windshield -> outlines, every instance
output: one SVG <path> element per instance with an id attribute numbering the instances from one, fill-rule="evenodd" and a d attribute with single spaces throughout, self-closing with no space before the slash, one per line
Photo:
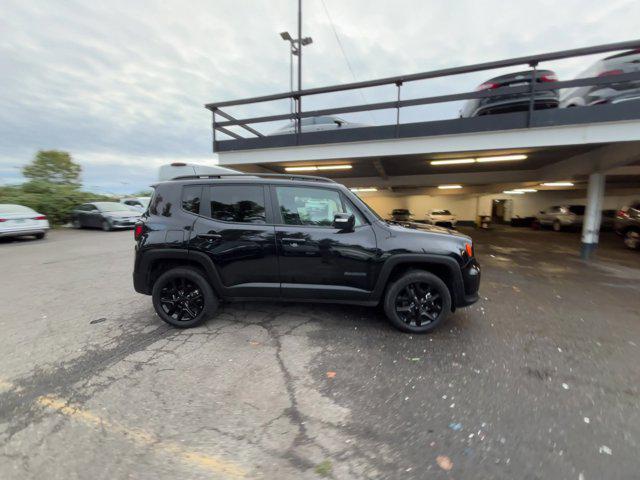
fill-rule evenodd
<path id="1" fill-rule="evenodd" d="M 141 203 L 143 207 L 147 208 L 149 204 L 150 200 L 151 197 L 138 197 L 138 201 Z"/>
<path id="2" fill-rule="evenodd" d="M 10 204 L 0 204 L 0 213 L 6 214 L 23 213 L 32 213 L 35 211 L 25 206 Z"/>
<path id="3" fill-rule="evenodd" d="M 132 211 L 126 205 L 118 203 L 112 202 L 95 202 L 94 204 L 100 211 L 105 212 L 114 212 L 123 211 L 127 212 Z"/>

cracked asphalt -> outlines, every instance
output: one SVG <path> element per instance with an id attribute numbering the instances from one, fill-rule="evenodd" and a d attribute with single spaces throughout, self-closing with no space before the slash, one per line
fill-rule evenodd
<path id="1" fill-rule="evenodd" d="M 614 234 L 605 234 L 596 260 L 590 266 L 578 259 L 579 234 L 499 228 L 472 233 L 483 272 L 480 303 L 455 313 L 440 330 L 426 336 L 411 336 L 392 329 L 379 309 L 332 305 L 252 303 L 225 305 L 220 314 L 200 328 L 182 331 L 165 326 L 154 313 L 149 298 L 135 293 L 132 287 L 133 241 L 131 232 L 53 231 L 45 241 L 0 241 L 1 302 L 0 371 L 0 479 L 171 479 L 175 478 L 382 479 L 514 479 L 637 479 L 640 444 L 640 254 L 625 250 Z"/>

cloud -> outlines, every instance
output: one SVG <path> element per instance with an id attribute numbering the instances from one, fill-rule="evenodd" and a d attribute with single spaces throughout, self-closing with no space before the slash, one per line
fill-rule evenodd
<path id="1" fill-rule="evenodd" d="M 86 168 L 114 186 L 120 176 L 152 171 L 158 165 L 154 159 L 188 158 L 211 159 L 210 113 L 202 107 L 207 102 L 287 91 L 289 84 L 289 57 L 286 45 L 277 34 L 287 29 L 295 34 L 297 1 L 291 0 L 237 0 L 64 2 L 1 0 L 3 15 L 0 19 L 0 69 L 3 73 L 0 94 L 0 178 L 7 180 L 40 149 L 68 149 Z M 632 39 L 637 35 L 638 2 L 620 1 L 603 5 L 595 0 L 537 1 L 534 7 L 527 1 L 497 1 L 353 0 L 324 0 L 358 80 L 383 77 L 543 52 Z M 304 86 L 309 87 L 353 81 L 320 0 L 305 0 L 304 5 L 304 34 L 314 37 L 314 43 L 305 49 L 303 60 Z M 406 85 L 402 98 L 430 94 L 462 92 L 473 88 L 488 75 L 481 73 Z M 306 106 L 320 108 L 337 104 L 379 101 L 395 98 L 395 88 L 382 88 L 308 99 Z M 439 118 L 454 115 L 460 105 L 450 104 L 417 109 L 405 118 Z M 287 112 L 287 101 L 230 110 L 239 116 Z M 570 78 L 591 62 L 589 58 L 560 62 L 554 66 L 563 78 Z M 370 123 L 390 121 L 391 112 L 355 115 L 353 119 Z M 265 132 L 278 125 L 262 125 Z"/>

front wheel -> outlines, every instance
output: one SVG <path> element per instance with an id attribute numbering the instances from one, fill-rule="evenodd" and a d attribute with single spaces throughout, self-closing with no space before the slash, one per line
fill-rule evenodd
<path id="1" fill-rule="evenodd" d="M 186 328 L 195 327 L 214 315 L 218 308 L 219 304 L 218 300 L 207 280 L 200 272 L 191 268 L 174 268 L 165 272 L 158 278 L 153 287 L 152 296 L 153 304 L 157 314 L 166 322 L 178 328 Z"/>
<path id="2" fill-rule="evenodd" d="M 112 226 L 111 225 L 107 220 L 103 220 L 102 223 L 102 230 L 105 231 L 110 231 L 112 230 Z"/>
<path id="3" fill-rule="evenodd" d="M 555 220 L 552 227 L 555 232 L 560 232 L 562 228 L 562 226 L 558 220 Z"/>
<path id="4" fill-rule="evenodd" d="M 451 310 L 451 296 L 448 288 L 444 282 L 434 274 L 423 271 L 412 271 L 407 273 L 390 285 L 385 295 L 384 304 L 385 312 L 390 322 L 397 328 L 405 332 L 414 333 L 426 333 L 431 331 L 443 322 Z"/>

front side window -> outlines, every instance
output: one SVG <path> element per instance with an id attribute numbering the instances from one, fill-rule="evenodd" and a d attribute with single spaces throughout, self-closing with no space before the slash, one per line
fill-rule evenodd
<path id="1" fill-rule="evenodd" d="M 230 222 L 245 223 L 262 224 L 266 223 L 264 189 L 262 185 L 251 186 L 245 185 L 230 185 L 226 186 L 212 186 L 210 192 L 210 202 L 211 216 L 213 219 Z"/>
<path id="2" fill-rule="evenodd" d="M 332 190 L 316 188 L 298 187 L 276 187 L 277 199 L 284 224 L 291 225 L 325 226 L 330 227 L 333 223 L 336 212 L 337 213 L 343 212 L 342 204 L 339 192 Z"/>
<path id="3" fill-rule="evenodd" d="M 187 211 L 195 214 L 199 214 L 200 210 L 201 194 L 202 190 L 202 186 L 188 186 L 183 189 L 182 204 L 182 208 Z"/>

